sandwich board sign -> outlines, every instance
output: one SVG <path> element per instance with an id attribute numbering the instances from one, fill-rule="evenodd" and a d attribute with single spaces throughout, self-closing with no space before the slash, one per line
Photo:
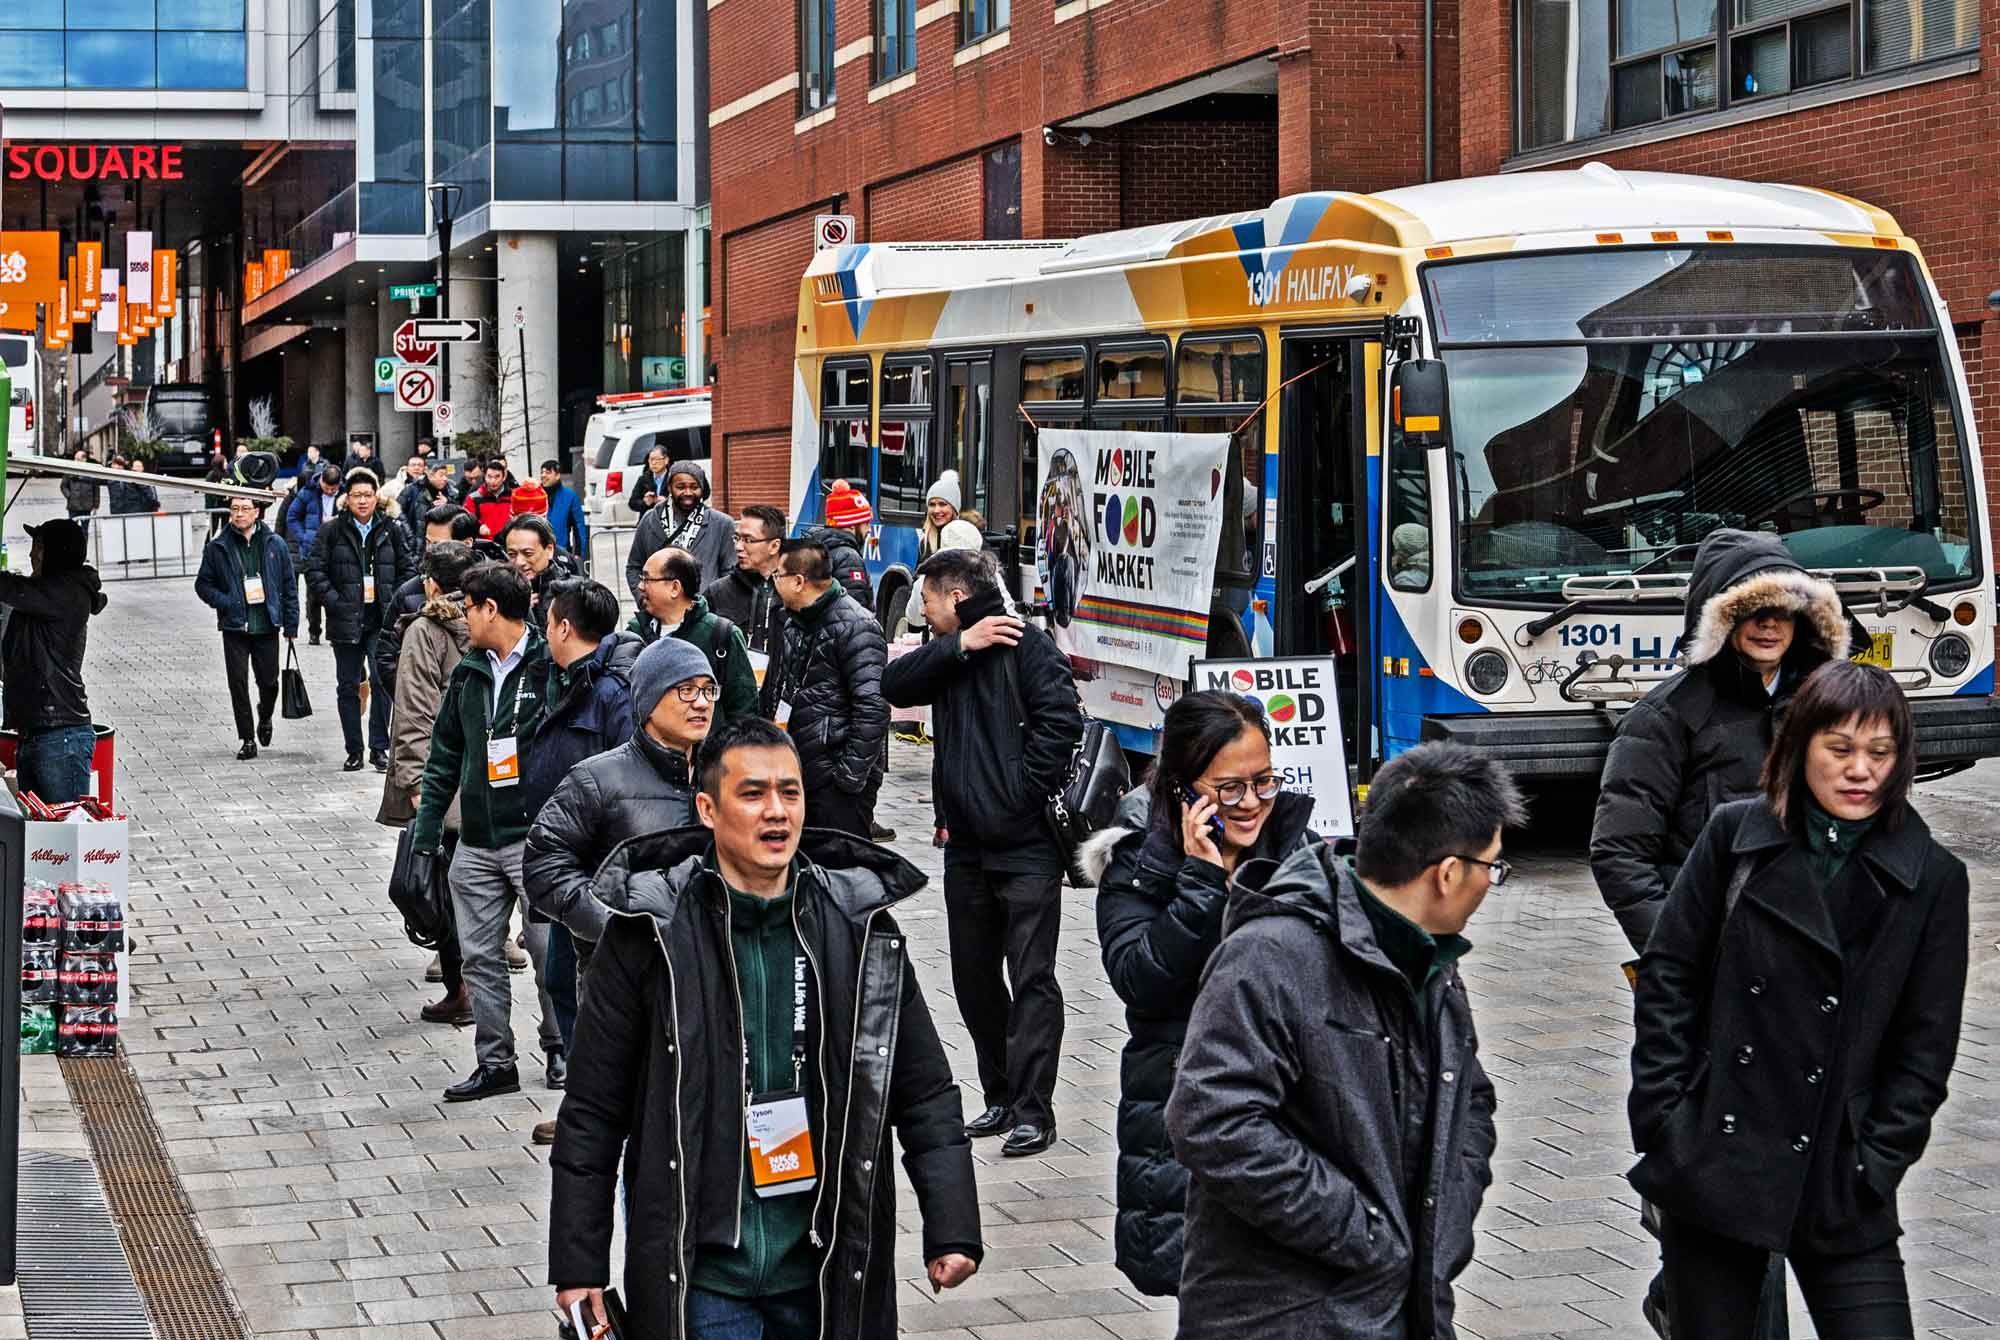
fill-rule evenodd
<path id="1" fill-rule="evenodd" d="M 1313 797 L 1312 831 L 1323 837 L 1349 837 L 1355 834 L 1353 797 L 1341 730 L 1334 660 L 1326 656 L 1191 661 L 1190 690 L 1221 690 L 1257 701 L 1264 709 L 1270 730 L 1272 767 L 1285 790 Z"/>

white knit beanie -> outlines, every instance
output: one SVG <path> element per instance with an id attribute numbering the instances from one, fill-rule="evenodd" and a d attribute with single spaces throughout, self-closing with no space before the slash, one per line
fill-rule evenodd
<path id="1" fill-rule="evenodd" d="M 958 473 L 954 470 L 946 470 L 932 486 L 927 493 L 926 500 L 939 499 L 946 501 L 955 512 L 961 510 L 961 491 Z"/>

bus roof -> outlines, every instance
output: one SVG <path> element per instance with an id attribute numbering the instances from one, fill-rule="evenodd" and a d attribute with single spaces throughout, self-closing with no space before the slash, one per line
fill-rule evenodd
<path id="1" fill-rule="evenodd" d="M 1594 161 L 1576 170 L 1530 172 L 1438 182 L 1376 193 L 1320 192 L 1283 197 L 1266 209 L 1092 235 L 1069 241 L 855 244 L 818 253 L 807 273 L 848 289 L 845 298 L 956 289 L 1120 268 L 1204 253 L 1304 244 L 1346 234 L 1355 240 L 1408 249 L 1494 238 L 1630 230 L 1709 229 L 1901 236 L 1901 229 L 1887 212 L 1834 193 L 1813 188 L 1671 173 L 1625 172 Z"/>

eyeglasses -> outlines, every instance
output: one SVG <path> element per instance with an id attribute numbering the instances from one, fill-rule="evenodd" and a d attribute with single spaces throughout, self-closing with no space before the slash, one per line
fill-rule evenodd
<path id="1" fill-rule="evenodd" d="M 1257 801 L 1268 801 L 1277 795 L 1282 788 L 1282 781 L 1274 774 L 1266 773 L 1250 779 L 1237 779 L 1210 785 L 1219 806 L 1235 809 L 1244 805 L 1253 791 Z"/>
<path id="2" fill-rule="evenodd" d="M 685 704 L 693 704 L 698 698 L 712 703 L 719 699 L 720 689 L 714 682 L 702 683 L 687 681 L 675 686 L 675 693 L 679 701 Z"/>
<path id="3" fill-rule="evenodd" d="M 783 538 L 778 536 L 766 537 L 746 536 L 739 529 L 735 538 L 738 547 L 766 543 L 779 543 Z"/>
<path id="4" fill-rule="evenodd" d="M 1442 859 L 1457 859 L 1472 865 L 1482 865 L 1488 867 L 1491 885 L 1496 888 L 1503 886 L 1511 876 L 1513 868 L 1509 862 L 1504 859 L 1489 861 L 1473 856 L 1461 854 L 1451 854 Z"/>

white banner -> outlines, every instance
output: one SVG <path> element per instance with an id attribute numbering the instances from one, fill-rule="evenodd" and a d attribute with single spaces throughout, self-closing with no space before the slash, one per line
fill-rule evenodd
<path id="1" fill-rule="evenodd" d="M 119 327 L 119 307 L 120 275 L 116 270 L 107 269 L 100 271 L 100 304 L 96 316 L 96 328 L 99 332 L 116 334 Z"/>
<path id="2" fill-rule="evenodd" d="M 153 256 L 152 231 L 131 231 L 126 234 L 127 252 L 125 268 L 128 304 L 141 308 L 149 307 L 153 300 Z"/>
<path id="3" fill-rule="evenodd" d="M 1263 705 L 1270 730 L 1272 767 L 1285 789 L 1314 798 L 1313 830 L 1326 838 L 1352 836 L 1355 830 L 1351 786 L 1341 731 L 1335 664 L 1332 657 L 1199 661 L 1193 666 L 1192 691 L 1218 690 L 1253 699 Z"/>
<path id="4" fill-rule="evenodd" d="M 1038 434 L 1036 571 L 1040 588 L 1053 607 L 1056 641 L 1068 655 L 1181 678 L 1191 658 L 1205 651 L 1217 551 L 1223 528 L 1225 467 L 1229 435 L 1046 429 Z"/>

